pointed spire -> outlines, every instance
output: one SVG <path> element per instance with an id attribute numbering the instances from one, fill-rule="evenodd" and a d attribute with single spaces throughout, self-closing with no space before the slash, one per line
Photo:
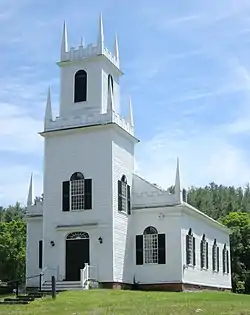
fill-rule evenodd
<path id="1" fill-rule="evenodd" d="M 119 66 L 119 52 L 118 41 L 117 34 L 115 35 L 114 46 L 114 55 Z"/>
<path id="2" fill-rule="evenodd" d="M 131 97 L 129 97 L 129 101 L 128 106 L 129 106 L 128 111 L 128 120 L 132 127 L 134 127 L 134 124 L 133 111 Z"/>
<path id="3" fill-rule="evenodd" d="M 114 109 L 114 103 L 113 92 L 113 88 L 111 83 L 109 86 L 108 92 L 107 107 L 107 112 L 113 111 Z"/>
<path id="4" fill-rule="evenodd" d="M 83 47 L 84 46 L 84 42 L 83 37 L 81 37 L 80 42 L 80 46 Z"/>
<path id="5" fill-rule="evenodd" d="M 47 100 L 45 114 L 44 123 L 46 127 L 46 124 L 47 122 L 52 120 L 52 115 L 51 100 L 51 94 L 50 85 L 48 89 Z"/>
<path id="6" fill-rule="evenodd" d="M 98 50 L 98 54 L 103 54 L 104 46 L 104 34 L 103 27 L 102 14 L 100 14 L 99 19 L 99 24 L 98 35 L 97 44 Z"/>
<path id="7" fill-rule="evenodd" d="M 67 51 L 68 53 L 68 45 L 67 32 L 67 28 L 66 23 L 64 20 L 63 29 L 62 39 L 61 46 L 61 60 L 64 60 L 65 54 Z"/>
<path id="8" fill-rule="evenodd" d="M 31 173 L 30 183 L 29 188 L 27 202 L 27 206 L 31 206 L 33 203 L 33 174 Z"/>
<path id="9" fill-rule="evenodd" d="M 178 202 L 182 202 L 182 193 L 181 188 L 180 177 L 179 162 L 179 158 L 177 158 L 176 176 L 175 181 L 175 195 L 177 196 Z"/>

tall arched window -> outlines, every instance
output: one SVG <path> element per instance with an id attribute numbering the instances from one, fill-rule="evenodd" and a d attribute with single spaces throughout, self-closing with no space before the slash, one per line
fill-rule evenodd
<path id="1" fill-rule="evenodd" d="M 158 232 L 155 227 L 150 226 L 145 229 L 143 233 L 144 239 L 144 263 L 147 264 L 154 264 L 158 263 Z"/>
<path id="2" fill-rule="evenodd" d="M 69 180 L 63 182 L 62 191 L 62 203 L 63 211 L 78 210 L 83 210 L 92 209 L 92 179 L 85 179 L 83 174 L 80 172 L 77 172 L 73 173 Z"/>
<path id="3" fill-rule="evenodd" d="M 109 74 L 108 77 L 108 91 L 109 91 L 111 85 L 112 88 L 112 92 L 114 90 L 113 87 L 114 89 L 113 83 L 113 79 L 112 75 Z"/>
<path id="4" fill-rule="evenodd" d="M 127 179 L 125 175 L 124 174 L 121 178 L 121 180 L 118 180 L 118 210 L 121 211 L 131 214 L 131 210 L 130 191 L 130 187 L 127 183 Z"/>
<path id="5" fill-rule="evenodd" d="M 212 263 L 213 271 L 215 272 L 219 272 L 219 247 L 217 246 L 217 242 L 215 238 L 214 241 L 214 242 L 212 250 Z"/>
<path id="6" fill-rule="evenodd" d="M 205 234 L 203 234 L 200 246 L 200 251 L 201 267 L 203 269 L 208 269 L 208 242 L 206 240 Z"/>
<path id="7" fill-rule="evenodd" d="M 82 173 L 78 172 L 77 172 L 73 174 L 70 179 L 70 187 L 71 195 L 70 193 L 71 201 L 71 210 L 80 210 L 84 209 L 84 177 Z"/>
<path id="8" fill-rule="evenodd" d="M 74 87 L 74 103 L 86 101 L 87 99 L 87 72 L 84 70 L 80 70 L 75 73 Z"/>
<path id="9" fill-rule="evenodd" d="M 195 243 L 195 239 L 192 232 L 192 230 L 190 227 L 188 234 L 186 236 L 186 264 L 188 265 L 195 266 L 196 264 L 196 260 Z"/>
<path id="10" fill-rule="evenodd" d="M 151 264 L 164 264 L 166 263 L 165 234 L 159 234 L 156 228 L 152 226 L 148 226 L 144 231 L 142 235 L 136 235 L 136 265 Z"/>

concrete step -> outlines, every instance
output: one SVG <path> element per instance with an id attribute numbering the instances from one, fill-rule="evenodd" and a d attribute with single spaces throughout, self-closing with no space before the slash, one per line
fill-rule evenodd
<path id="1" fill-rule="evenodd" d="M 26 301 L 13 299 L 14 300 L 8 301 L 0 301 L 0 304 L 9 305 L 16 305 L 14 304 L 21 305 L 25 305 L 30 304 L 30 301 Z"/>
<path id="2" fill-rule="evenodd" d="M 56 284 L 56 291 L 74 290 L 82 290 L 81 283 L 80 281 L 57 281 Z M 51 291 L 52 285 L 51 286 L 51 281 L 46 281 L 42 286 L 42 291 Z"/>

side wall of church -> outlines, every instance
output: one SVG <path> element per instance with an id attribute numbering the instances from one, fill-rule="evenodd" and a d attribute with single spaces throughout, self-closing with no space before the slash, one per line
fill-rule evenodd
<path id="1" fill-rule="evenodd" d="M 133 266 L 133 278 L 140 284 L 180 283 L 182 278 L 181 271 L 181 256 L 180 235 L 181 231 L 180 222 L 180 215 L 178 211 L 176 211 L 175 207 L 167 207 L 163 208 L 146 209 L 138 210 L 134 210 L 131 218 L 133 227 L 133 240 L 130 247 L 130 255 L 132 256 Z M 144 231 L 149 225 L 156 228 L 159 234 L 165 234 L 166 264 L 150 264 L 136 265 L 136 235 L 142 235 Z"/>
<path id="2" fill-rule="evenodd" d="M 27 219 L 26 245 L 26 277 L 32 277 L 36 275 L 39 275 L 41 271 L 39 268 L 39 241 L 43 239 L 43 224 L 42 217 L 33 217 L 35 218 L 31 218 Z M 39 283 L 39 277 L 35 277 L 37 278 L 33 278 L 27 279 L 26 285 L 29 286 L 37 286 Z"/>
<path id="3" fill-rule="evenodd" d="M 223 274 L 223 269 L 222 250 L 225 243 L 229 252 L 229 262 L 230 260 L 230 246 L 229 237 L 228 233 L 212 225 L 207 222 L 201 217 L 192 216 L 185 213 L 184 212 L 181 218 L 181 227 L 182 225 L 181 234 L 182 253 L 183 271 L 183 282 L 185 283 L 202 285 L 207 286 L 212 286 L 220 288 L 231 288 L 231 271 L 229 266 L 229 274 Z M 186 236 L 190 228 L 192 229 L 193 235 L 195 238 L 196 246 L 195 244 L 196 254 L 196 264 L 194 267 L 190 266 L 186 267 Z M 208 244 L 208 269 L 206 270 L 202 269 L 201 266 L 200 243 L 204 233 Z M 214 272 L 212 266 L 212 247 L 214 243 L 214 239 L 216 239 L 219 250 L 219 272 Z"/>

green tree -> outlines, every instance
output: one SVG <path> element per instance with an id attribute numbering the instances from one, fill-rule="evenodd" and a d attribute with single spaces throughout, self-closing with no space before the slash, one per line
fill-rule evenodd
<path id="1" fill-rule="evenodd" d="M 24 220 L 13 220 L 9 222 L 0 222 L 0 279 L 5 280 L 12 280 L 18 278 L 23 277 L 25 273 L 25 263 L 26 225 Z"/>

